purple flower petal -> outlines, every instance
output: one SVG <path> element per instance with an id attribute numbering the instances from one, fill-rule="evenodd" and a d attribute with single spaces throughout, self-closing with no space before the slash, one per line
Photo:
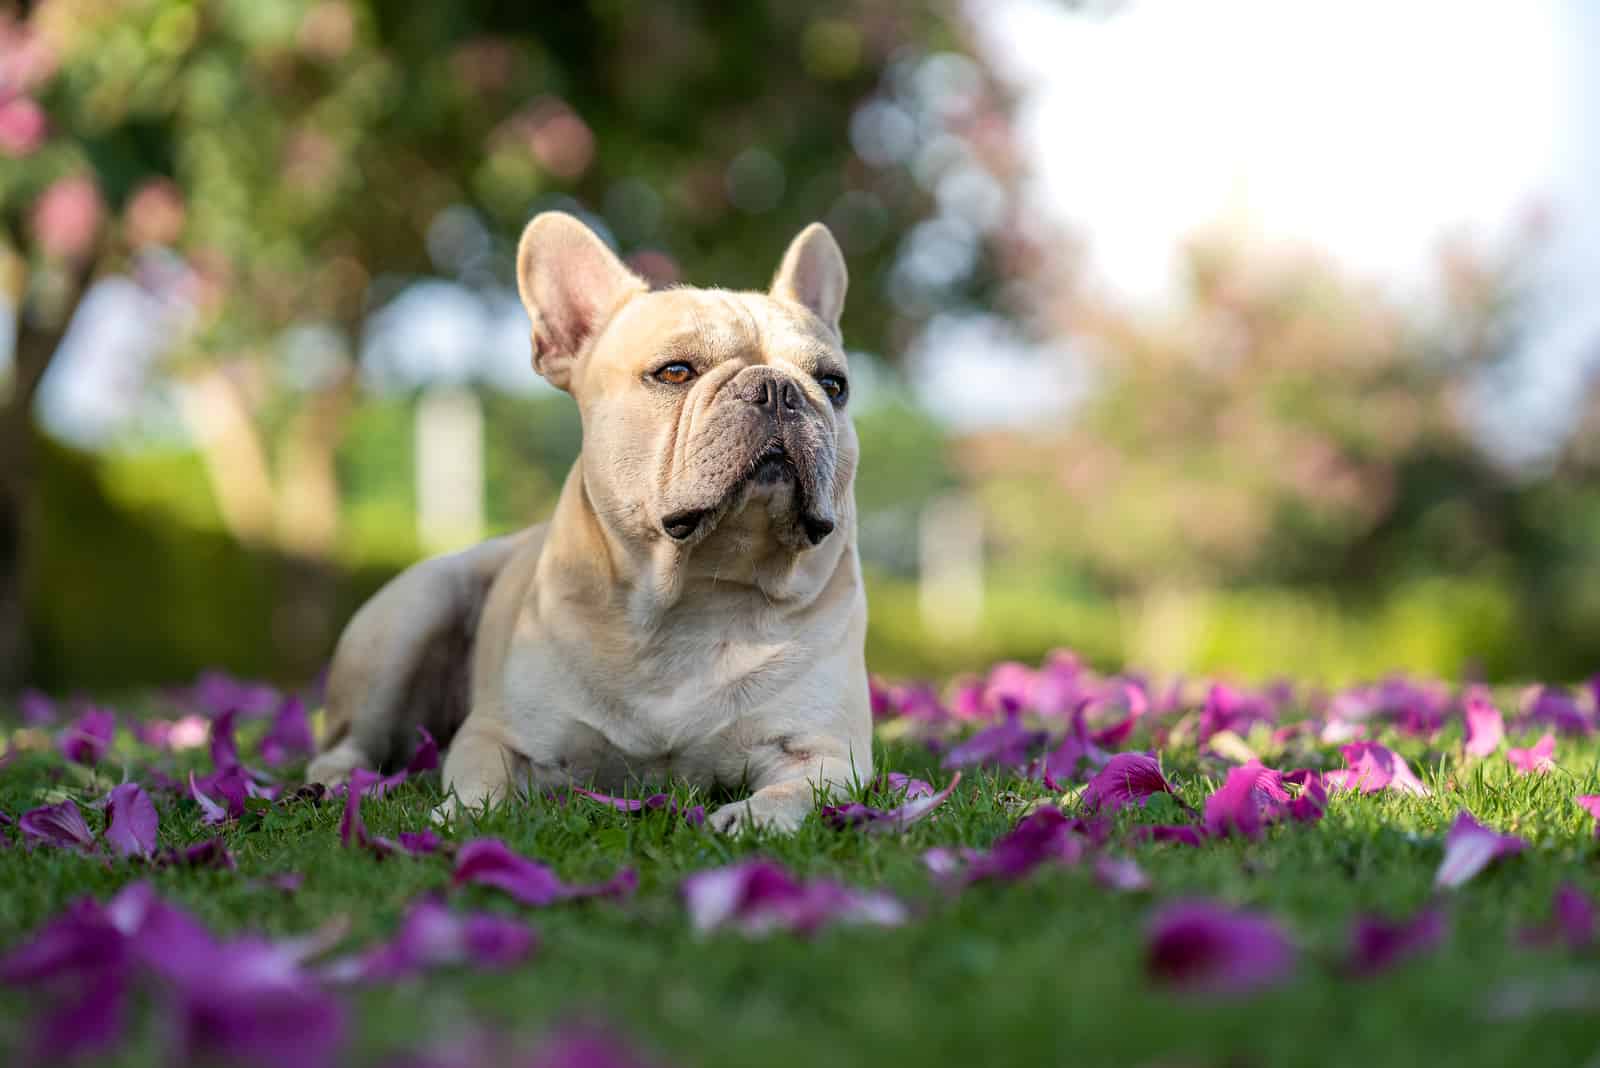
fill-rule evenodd
<path id="1" fill-rule="evenodd" d="M 1065 817 L 1058 808 L 1046 805 L 1026 816 L 1009 832 L 995 841 L 987 853 L 976 856 L 968 867 L 966 877 L 968 882 L 990 879 L 1008 881 L 1021 879 L 1044 863 L 1078 863 L 1085 853 L 1084 839 L 1076 833 L 1076 824 Z"/>
<path id="2" fill-rule="evenodd" d="M 569 899 L 584 897 L 627 897 L 637 887 L 637 875 L 630 869 L 624 869 L 605 883 L 587 886 L 570 886 L 562 882 L 549 867 L 513 852 L 501 841 L 494 839 L 480 839 L 464 844 L 457 855 L 452 884 L 458 886 L 470 883 L 489 886 L 501 890 L 522 904 L 538 907 Z"/>
<path id="3" fill-rule="evenodd" d="M 1046 739 L 1044 732 L 1029 730 L 1022 725 L 1019 711 L 1007 711 L 1004 722 L 980 730 L 970 738 L 950 750 L 943 759 L 941 766 L 946 769 L 988 764 L 1006 767 L 1020 767 L 1026 764 L 1029 751 Z"/>
<path id="4" fill-rule="evenodd" d="M 415 775 L 438 769 L 439 765 L 439 750 L 438 745 L 432 734 L 420 724 L 417 728 L 419 739 L 418 745 L 405 769 L 406 775 Z"/>
<path id="5" fill-rule="evenodd" d="M 1556 741 L 1554 733 L 1546 732 L 1533 746 L 1526 748 L 1512 748 L 1507 750 L 1507 759 L 1520 774 L 1541 773 L 1548 771 L 1555 766 L 1553 759 Z"/>
<path id="6" fill-rule="evenodd" d="M 904 800 L 908 801 L 931 796 L 935 793 L 935 789 L 929 782 L 897 772 L 886 772 L 884 779 L 886 789 L 890 791 L 903 791 Z"/>
<path id="7" fill-rule="evenodd" d="M 1561 734 L 1574 735 L 1586 735 L 1594 731 L 1594 724 L 1571 695 L 1564 691 L 1549 687 L 1540 687 L 1535 692 L 1524 718 L 1525 723 L 1549 725 Z"/>
<path id="8" fill-rule="evenodd" d="M 488 914 L 464 916 L 454 913 L 436 900 L 424 900 L 412 906 L 392 940 L 349 961 L 335 963 L 329 972 L 331 978 L 362 981 L 391 980 L 417 975 L 430 969 L 468 965 L 491 970 L 509 968 L 530 958 L 538 942 L 532 929 L 522 922 Z"/>
<path id="9" fill-rule="evenodd" d="M 1480 688 L 1475 688 L 1466 695 L 1464 703 L 1465 735 L 1465 751 L 1468 755 L 1481 758 L 1490 755 L 1496 751 L 1505 738 L 1505 727 L 1502 713 L 1493 703 L 1488 694 Z"/>
<path id="10" fill-rule="evenodd" d="M 1596 837 L 1600 837 L 1600 795 L 1577 795 L 1573 800 L 1593 818 L 1597 821 L 1595 832 Z"/>
<path id="11" fill-rule="evenodd" d="M 138 784 L 126 783 L 113 788 L 109 796 L 109 814 L 106 838 L 120 856 L 148 856 L 154 853 L 158 844 L 158 816 L 154 805 L 147 793 Z"/>
<path id="12" fill-rule="evenodd" d="M 45 924 L 31 938 L 0 958 L 0 983 L 17 986 L 53 981 L 61 977 L 87 975 L 121 966 L 126 957 L 123 935 L 107 920 L 104 910 L 97 902 L 85 899 L 73 903 L 60 915 Z"/>
<path id="13" fill-rule="evenodd" d="M 1170 904 L 1159 911 L 1150 923 L 1146 961 L 1149 974 L 1158 983 L 1191 992 L 1223 995 L 1248 993 L 1283 982 L 1295 967 L 1295 949 L 1277 925 L 1269 919 L 1202 902 Z"/>
<path id="14" fill-rule="evenodd" d="M 1401 757 L 1388 748 L 1376 743 L 1358 742 L 1344 746 L 1341 751 L 1348 765 L 1346 769 L 1329 772 L 1323 777 L 1327 785 L 1369 793 L 1389 789 L 1418 796 L 1426 796 L 1429 792 Z"/>
<path id="15" fill-rule="evenodd" d="M 1142 892 L 1151 888 L 1151 881 L 1142 868 L 1132 859 L 1110 857 L 1102 855 L 1095 862 L 1094 869 L 1097 880 L 1106 888 L 1124 892 Z"/>
<path id="16" fill-rule="evenodd" d="M 185 848 L 164 850 L 155 858 L 158 866 L 198 869 L 211 868 L 225 870 L 235 870 L 236 864 L 224 840 L 220 838 L 213 838 Z"/>
<path id="17" fill-rule="evenodd" d="M 361 805 L 370 788 L 383 780 L 376 773 L 363 769 L 354 769 L 351 773 L 339 829 L 341 844 L 347 848 L 354 846 L 366 848 L 381 857 L 391 853 L 403 852 L 414 856 L 433 853 L 442 847 L 442 840 L 430 829 L 414 832 L 401 832 L 398 841 L 384 837 L 369 835 L 361 814 Z"/>
<path id="18" fill-rule="evenodd" d="M 1496 859 L 1518 853 L 1527 848 L 1527 842 L 1518 836 L 1498 833 L 1484 827 L 1475 820 L 1468 811 L 1462 809 L 1446 836 L 1443 861 L 1436 874 L 1434 884 L 1436 888 L 1454 888 L 1469 880 Z"/>
<path id="19" fill-rule="evenodd" d="M 94 836 L 90 831 L 79 808 L 72 800 L 68 799 L 58 804 L 40 807 L 24 813 L 18 818 L 18 827 L 25 839 L 60 847 L 87 851 L 94 846 Z"/>
<path id="20" fill-rule="evenodd" d="M 269 686 L 245 682 L 220 671 L 208 671 L 202 673 L 183 698 L 192 705 L 212 716 L 218 716 L 230 711 L 235 711 L 249 718 L 264 716 L 276 709 L 280 700 L 278 692 Z"/>
<path id="21" fill-rule="evenodd" d="M 1289 804 L 1289 816 L 1296 822 L 1308 823 L 1321 820 L 1327 807 L 1328 797 L 1323 781 L 1322 773 L 1309 769 L 1299 769 L 1283 774 L 1282 782 L 1299 786 L 1299 792 Z"/>
<path id="22" fill-rule="evenodd" d="M 89 1054 L 107 1050 L 121 1039 L 125 1030 L 129 980 L 126 968 L 110 967 L 97 970 L 61 1001 L 34 1019 L 31 1052 L 37 1064 L 63 1063 Z"/>
<path id="23" fill-rule="evenodd" d="M 1357 920 L 1352 929 L 1349 962 L 1351 972 L 1360 976 L 1370 976 L 1386 970 L 1407 959 L 1433 950 L 1444 938 L 1447 927 L 1445 915 L 1440 909 L 1429 908 L 1407 921 L 1395 922 L 1377 917 L 1364 917 Z"/>
<path id="24" fill-rule="evenodd" d="M 726 867 L 698 872 L 683 880 L 682 891 L 695 930 L 704 933 L 728 926 L 755 937 L 779 930 L 809 934 L 830 923 L 894 926 L 905 922 L 906 910 L 896 899 L 884 894 L 857 891 L 824 879 L 800 882 L 773 861 L 758 859 Z"/>
<path id="25" fill-rule="evenodd" d="M 1192 847 L 1200 847 L 1205 841 L 1205 834 L 1200 828 L 1190 825 L 1140 825 L 1129 829 L 1129 841 L 1149 841 L 1174 843 Z"/>
<path id="26" fill-rule="evenodd" d="M 1526 930 L 1522 933 L 1523 941 L 1532 944 L 1547 944 L 1559 941 L 1574 950 L 1584 950 L 1594 942 L 1596 929 L 1596 910 L 1594 902 L 1572 883 L 1563 883 L 1556 891 L 1553 899 L 1551 919 L 1547 925 Z"/>
<path id="27" fill-rule="evenodd" d="M 209 776 L 198 782 L 191 770 L 189 778 L 190 795 L 202 809 L 202 822 L 213 825 L 239 818 L 245 811 L 245 802 L 249 795 L 246 778 L 239 767 L 235 766 L 223 772 Z"/>
<path id="28" fill-rule="evenodd" d="M 210 752 L 215 772 L 223 772 L 239 767 L 240 763 L 235 736 L 235 720 L 238 713 L 230 708 L 217 717 L 211 724 L 210 739 Z"/>
<path id="29" fill-rule="evenodd" d="M 260 743 L 258 751 L 262 761 L 270 767 L 277 767 L 299 757 L 309 756 L 315 749 L 315 742 L 304 702 L 299 696 L 289 696 L 280 703 L 272 724 Z"/>
<path id="30" fill-rule="evenodd" d="M 857 803 L 843 806 L 825 806 L 820 813 L 822 819 L 837 829 L 865 824 L 872 832 L 878 833 L 901 830 L 929 816 L 947 800 L 961 780 L 961 773 L 957 772 L 947 786 L 938 793 L 908 801 L 893 809 L 881 810 Z"/>
<path id="31" fill-rule="evenodd" d="M 1230 770 L 1224 785 L 1208 796 L 1204 810 L 1204 824 L 1207 834 L 1216 837 L 1226 837 L 1233 833 L 1252 840 L 1260 836 L 1263 826 L 1278 819 L 1288 808 L 1289 798 L 1278 772 L 1264 767 L 1257 761 Z"/>
<path id="32" fill-rule="evenodd" d="M 399 832 L 399 846 L 405 851 L 413 855 L 422 855 L 434 853 L 441 849 L 444 843 L 442 839 L 430 828 L 415 832 Z"/>
<path id="33" fill-rule="evenodd" d="M 1174 789 L 1163 775 L 1157 757 L 1144 753 L 1121 753 L 1110 758 L 1105 767 L 1092 777 L 1082 797 L 1083 803 L 1088 809 L 1115 812 L 1128 803 L 1142 802 L 1159 791 L 1176 796 Z"/>
<path id="34" fill-rule="evenodd" d="M 64 758 L 72 762 L 88 765 L 97 764 L 105 755 L 113 741 L 116 728 L 116 718 L 114 713 L 106 709 L 91 708 L 78 717 L 62 731 L 57 740 L 58 748 Z"/>
<path id="35" fill-rule="evenodd" d="M 20 694 L 19 705 L 23 724 L 28 727 L 39 728 L 48 726 L 55 722 L 56 714 L 55 704 L 45 694 L 33 689 L 27 689 Z"/>

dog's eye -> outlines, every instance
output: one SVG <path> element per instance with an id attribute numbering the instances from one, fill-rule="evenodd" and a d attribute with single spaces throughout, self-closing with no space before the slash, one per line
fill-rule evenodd
<path id="1" fill-rule="evenodd" d="M 848 386 L 844 378 L 837 375 L 829 374 L 818 377 L 818 383 L 831 400 L 837 403 L 843 403 L 848 393 Z"/>
<path id="2" fill-rule="evenodd" d="M 662 367 L 655 372 L 653 377 L 660 382 L 671 385 L 682 385 L 695 377 L 695 370 L 685 362 L 673 362 Z"/>

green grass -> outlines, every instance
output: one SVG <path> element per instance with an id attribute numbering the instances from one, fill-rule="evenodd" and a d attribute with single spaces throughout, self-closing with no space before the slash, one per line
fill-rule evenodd
<path id="1" fill-rule="evenodd" d="M 510 973 L 434 972 L 422 980 L 355 992 L 359 1029 L 348 1064 L 372 1063 L 401 1048 L 458 1033 L 468 1020 L 532 1035 L 574 1015 L 600 1016 L 671 1064 L 702 1065 L 1070 1064 L 1075 1065 L 1577 1065 L 1600 1053 L 1600 961 L 1561 949 L 1529 949 L 1515 940 L 1519 928 L 1546 920 L 1553 891 L 1564 879 L 1600 893 L 1593 823 L 1570 799 L 1600 790 L 1595 743 L 1563 741 L 1553 773 L 1516 777 L 1502 757 L 1459 763 L 1459 736 L 1448 731 L 1428 746 L 1391 739 L 1435 792 L 1430 798 L 1337 794 L 1320 824 L 1276 826 L 1259 842 L 1226 841 L 1196 849 L 1152 844 L 1110 847 L 1141 862 L 1156 885 L 1149 895 L 1120 895 L 1098 887 L 1088 867 L 1043 869 L 1018 885 L 977 885 L 953 896 L 928 878 L 918 856 L 932 845 L 985 846 L 1013 825 L 1027 804 L 1050 797 L 1040 785 L 1004 775 L 970 774 L 935 819 L 896 837 L 830 830 L 814 819 L 792 837 L 721 838 L 657 811 L 634 817 L 584 802 L 529 801 L 503 807 L 451 837 L 497 836 L 573 880 L 597 880 L 628 864 L 640 872 L 639 893 L 627 902 L 578 902 L 532 911 L 482 888 L 451 893 L 447 858 L 377 858 L 340 847 L 338 804 L 295 801 L 263 808 L 222 830 L 238 862 L 238 871 L 161 871 L 46 849 L 0 849 L 0 952 L 80 895 L 103 897 L 142 877 L 219 930 L 295 935 L 345 917 L 351 949 L 388 936 L 419 893 L 447 893 L 457 905 L 526 917 L 543 940 L 535 959 Z M 892 890 L 913 906 L 914 920 L 901 929 L 836 928 L 811 939 L 693 934 L 677 892 L 685 874 L 752 855 L 771 856 L 800 873 Z M 1303 952 L 1295 978 L 1282 987 L 1239 1000 L 1199 1000 L 1156 990 L 1143 975 L 1144 926 L 1156 903 L 1188 895 L 1209 897 L 1268 913 L 1292 931 Z M 1524 834 L 1534 845 L 1443 898 L 1452 930 L 1443 948 L 1369 981 L 1340 974 L 1351 919 L 1365 911 L 1405 917 L 1429 902 L 1444 830 L 1463 806 L 1492 828 Z M 66 794 L 84 803 L 122 774 L 107 767 L 96 785 L 49 753 L 28 753 L 0 771 L 0 807 L 12 814 Z M 363 806 L 369 830 L 382 835 L 422 827 L 440 792 L 435 774 Z M 1163 758 L 1186 800 L 1198 806 L 1226 769 L 1188 752 Z M 1556 1002 L 1580 982 L 1589 1004 L 1503 1018 L 1491 1010 L 1501 991 L 1528 988 Z M 191 801 L 157 794 L 163 845 L 210 838 Z M 9 1063 L 29 1021 L 27 994 L 0 991 L 0 1063 Z M 945 781 L 925 747 L 904 741 L 885 745 L 879 765 Z M 149 1021 L 118 1064 L 159 1063 Z M 302 871 L 306 882 L 294 895 L 260 885 L 259 876 Z M 1124 812 L 1120 824 L 1168 819 L 1173 813 Z M 1304 759 L 1267 752 L 1268 765 L 1289 769 Z M 1313 756 L 1326 767 L 1340 764 L 1331 748 Z"/>

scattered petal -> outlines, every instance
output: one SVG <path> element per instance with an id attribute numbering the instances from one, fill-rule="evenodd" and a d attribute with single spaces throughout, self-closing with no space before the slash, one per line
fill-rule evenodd
<path id="1" fill-rule="evenodd" d="M 1163 792 L 1176 796 L 1174 789 L 1162 773 L 1158 759 L 1153 755 L 1142 753 L 1122 753 L 1111 757 L 1104 767 L 1092 777 L 1081 798 L 1086 808 L 1114 812 L 1127 804 L 1143 801 L 1156 793 Z"/>
<path id="2" fill-rule="evenodd" d="M 1190 825 L 1139 825 L 1130 829 L 1129 838 L 1133 841 L 1169 842 L 1194 847 L 1201 846 L 1205 840 L 1205 835 L 1201 828 Z"/>
<path id="3" fill-rule="evenodd" d="M 455 886 L 471 883 L 489 886 L 501 890 L 522 904 L 539 907 L 574 898 L 589 897 L 627 897 L 637 887 L 637 875 L 630 869 L 624 869 L 605 883 L 586 886 L 570 886 L 562 882 L 549 867 L 513 852 L 501 841 L 494 839 L 480 839 L 464 844 L 458 852 L 453 880 Z"/>
<path id="4" fill-rule="evenodd" d="M 231 709 L 222 713 L 212 722 L 210 733 L 210 753 L 215 771 L 222 772 L 239 767 L 240 763 L 235 736 L 235 723 L 237 712 Z"/>
<path id="5" fill-rule="evenodd" d="M 192 770 L 189 777 L 190 795 L 202 809 L 202 822 L 213 826 L 244 815 L 246 800 L 249 796 L 247 780 L 237 765 L 223 772 L 209 776 L 198 783 Z"/>
<path id="6" fill-rule="evenodd" d="M 947 786 L 937 793 L 907 801 L 896 808 L 885 811 L 857 803 L 843 806 L 826 806 L 820 811 L 821 819 L 838 829 L 865 824 L 871 832 L 899 831 L 929 816 L 947 800 L 961 780 L 961 773 L 957 772 Z"/>
<path id="7" fill-rule="evenodd" d="M 1096 860 L 1094 868 L 1096 878 L 1105 887 L 1123 892 L 1142 892 L 1150 889 L 1151 883 L 1149 877 L 1133 859 L 1111 857 L 1102 855 Z"/>
<path id="8" fill-rule="evenodd" d="M 297 758 L 308 757 L 315 749 L 315 742 L 304 702 L 299 696 L 289 696 L 280 703 L 272 724 L 260 743 L 258 751 L 262 761 L 270 767 L 278 767 Z"/>
<path id="9" fill-rule="evenodd" d="M 116 728 L 116 718 L 114 713 L 107 709 L 91 708 L 78 717 L 62 731 L 57 740 L 58 749 L 65 759 L 72 762 L 91 766 L 98 763 L 105 755 L 113 741 Z"/>
<path id="10" fill-rule="evenodd" d="M 822 878 L 802 883 L 773 861 L 758 859 L 726 867 L 698 872 L 683 880 L 682 890 L 694 930 L 705 933 L 728 926 L 750 936 L 760 936 L 779 930 L 810 934 L 830 923 L 897 926 L 908 918 L 904 906 L 886 894 L 858 891 Z"/>
<path id="11" fill-rule="evenodd" d="M 392 940 L 352 959 L 334 963 L 326 974 L 337 981 L 393 980 L 413 976 L 435 968 L 469 965 L 490 970 L 509 968 L 530 958 L 538 942 L 532 929 L 520 921 L 489 914 L 458 915 L 436 900 L 424 900 L 412 906 Z"/>
<path id="12" fill-rule="evenodd" d="M 1527 848 L 1527 842 L 1518 836 L 1498 833 L 1484 827 L 1475 820 L 1467 810 L 1461 810 L 1445 838 L 1444 858 L 1436 874 L 1434 884 L 1436 888 L 1454 888 L 1469 880 L 1496 859 L 1518 853 Z"/>
<path id="13" fill-rule="evenodd" d="M 416 728 L 420 739 L 418 746 L 405 769 L 406 775 L 416 775 L 439 768 L 439 750 L 438 745 L 432 734 L 424 727 L 420 725 Z"/>
<path id="14" fill-rule="evenodd" d="M 1211 994 L 1243 994 L 1279 984 L 1289 976 L 1295 964 L 1295 949 L 1277 925 L 1268 919 L 1205 902 L 1183 902 L 1165 906 L 1153 918 L 1148 932 L 1147 969 L 1152 978 L 1161 984 L 1191 992 Z"/>
<path id="15" fill-rule="evenodd" d="M 1233 834 L 1252 839 L 1259 837 L 1264 826 L 1276 820 L 1287 810 L 1289 798 L 1279 773 L 1253 762 L 1230 770 L 1224 784 L 1207 798 L 1204 810 L 1204 825 L 1208 836 L 1225 837 Z"/>
<path id="16" fill-rule="evenodd" d="M 1004 767 L 1020 767 L 1026 764 L 1029 752 L 1047 738 L 1044 732 L 1029 730 L 1022 725 L 1019 711 L 1009 710 L 1003 722 L 983 729 L 947 753 L 941 765 L 945 770 L 977 765 L 996 765 Z"/>
<path id="17" fill-rule="evenodd" d="M 154 805 L 147 793 L 138 784 L 126 783 L 115 787 L 109 795 L 108 816 L 106 839 L 120 856 L 148 856 L 154 853 L 158 844 L 158 816 Z"/>
<path id="18" fill-rule="evenodd" d="M 39 807 L 24 813 L 17 819 L 18 827 L 25 839 L 59 847 L 87 851 L 94 846 L 94 836 L 90 831 L 79 808 L 72 800 L 68 799 L 57 804 Z"/>
<path id="19" fill-rule="evenodd" d="M 966 880 L 972 882 L 988 879 L 1011 881 L 1021 879 L 1043 864 L 1054 862 L 1072 864 L 1082 859 L 1086 849 L 1084 840 L 1076 831 L 1076 821 L 1069 821 L 1055 806 L 1044 806 L 1022 819 L 1015 828 L 997 840 L 988 851 L 973 858 L 966 871 Z"/>
<path id="20" fill-rule="evenodd" d="M 1343 747 L 1341 751 L 1348 765 L 1346 769 L 1328 772 L 1324 778 L 1327 785 L 1369 793 L 1389 789 L 1418 796 L 1426 796 L 1429 792 L 1400 756 L 1386 747 L 1376 743 L 1356 742 Z"/>
<path id="21" fill-rule="evenodd" d="M 1492 754 L 1498 749 L 1505 737 L 1504 717 L 1485 691 L 1480 688 L 1473 688 L 1466 696 L 1464 702 L 1465 736 L 1465 751 L 1468 755 L 1481 758 Z"/>
<path id="22" fill-rule="evenodd" d="M 1539 773 L 1547 772 L 1555 766 L 1553 758 L 1556 740 L 1553 732 L 1546 732 L 1533 746 L 1526 748 L 1512 748 L 1507 750 L 1507 759 L 1520 774 Z"/>
<path id="23" fill-rule="evenodd" d="M 1596 930 L 1596 910 L 1594 902 L 1572 883 L 1563 883 L 1555 892 L 1550 920 L 1545 926 L 1528 929 L 1523 932 L 1523 940 L 1530 944 L 1545 944 L 1560 942 L 1574 950 L 1584 950 L 1594 942 Z"/>
<path id="24" fill-rule="evenodd" d="M 1600 795 L 1578 795 L 1573 800 L 1592 817 L 1600 821 Z M 1596 837 L 1600 837 L 1600 822 L 1597 823 L 1595 832 Z"/>
<path id="25" fill-rule="evenodd" d="M 1445 914 L 1437 908 L 1428 908 L 1409 920 L 1396 922 L 1377 917 L 1362 917 L 1352 927 L 1349 966 L 1352 973 L 1361 976 L 1370 976 L 1386 970 L 1409 958 L 1431 951 L 1443 940 L 1447 929 Z"/>

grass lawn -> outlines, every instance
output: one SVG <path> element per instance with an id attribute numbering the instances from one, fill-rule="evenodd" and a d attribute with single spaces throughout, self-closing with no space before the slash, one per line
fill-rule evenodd
<path id="1" fill-rule="evenodd" d="M 541 940 L 533 959 L 506 972 L 446 968 L 406 982 L 367 984 L 344 993 L 356 1021 L 343 1064 L 373 1064 L 479 1025 L 530 1037 L 574 1016 L 603 1021 L 666 1065 L 1060 1064 L 1065 1065 L 1583 1065 L 1600 1058 L 1600 959 L 1562 946 L 1525 946 L 1518 932 L 1549 920 L 1553 893 L 1564 882 L 1600 894 L 1594 821 L 1572 798 L 1600 791 L 1600 745 L 1591 737 L 1561 737 L 1552 771 L 1519 775 L 1503 754 L 1464 760 L 1458 715 L 1431 739 L 1380 726 L 1373 734 L 1405 757 L 1432 795 L 1335 791 L 1320 822 L 1273 824 L 1258 840 L 1212 839 L 1199 846 L 1126 840 L 1131 825 L 1190 818 L 1166 798 L 1121 810 L 1105 852 L 1138 860 L 1154 886 L 1146 893 L 1113 892 L 1096 881 L 1092 863 L 1044 865 L 1022 880 L 953 888 L 932 877 L 921 858 L 931 846 L 989 847 L 1036 801 L 1060 803 L 1073 816 L 1081 803 L 1013 771 L 972 768 L 934 817 L 894 834 L 832 829 L 814 817 L 797 835 L 721 838 L 661 810 L 629 815 L 580 798 L 523 800 L 446 833 L 452 841 L 492 835 L 572 881 L 600 882 L 625 865 L 638 870 L 638 892 L 624 901 L 584 900 L 530 909 L 487 887 L 452 888 L 448 856 L 377 856 L 340 845 L 338 800 L 254 802 L 243 818 L 210 828 L 187 793 L 154 791 L 163 847 L 224 837 L 237 870 L 168 869 L 48 846 L 22 848 L 12 827 L 0 852 L 0 956 L 80 896 L 103 898 L 142 878 L 218 932 L 300 936 L 340 916 L 349 922 L 341 947 L 356 948 L 387 938 L 418 895 L 442 893 L 453 906 L 525 919 Z M 687 874 L 754 856 L 772 857 L 796 873 L 894 893 L 911 908 L 911 920 L 898 928 L 831 927 L 811 937 L 693 932 L 678 887 Z M 1248 996 L 1206 996 L 1165 990 L 1146 975 L 1147 921 L 1165 901 L 1203 897 L 1272 917 L 1299 947 L 1289 978 Z M 124 777 L 211 769 L 205 747 L 174 755 L 137 746 L 125 730 L 93 774 L 48 749 L 23 750 L 0 770 L 0 809 L 9 815 L 72 796 L 97 832 L 105 818 L 87 805 Z M 1346 971 L 1352 921 L 1366 913 L 1404 919 L 1437 901 L 1448 920 L 1443 943 L 1369 979 Z M 1531 843 L 1450 892 L 1433 890 L 1445 832 L 1461 810 Z M 433 772 L 362 805 L 367 828 L 378 836 L 423 828 L 441 793 Z M 1230 765 L 1189 742 L 1162 751 L 1163 768 L 1185 801 L 1199 810 Z M 0 1063 L 17 1064 L 39 1004 L 36 990 L 0 989 Z M 165 1064 L 160 1022 L 141 1007 L 108 1064 Z M 1337 744 L 1284 752 L 1263 726 L 1246 736 L 1268 767 L 1344 767 Z M 878 766 L 946 783 L 937 754 L 921 740 L 882 740 Z M 118 705 L 124 719 L 177 713 L 150 697 Z M 262 879 L 280 873 L 304 873 L 303 885 L 289 893 Z M 260 725 L 240 728 L 241 752 L 252 762 Z M 1151 747 L 1143 725 L 1119 748 Z"/>

